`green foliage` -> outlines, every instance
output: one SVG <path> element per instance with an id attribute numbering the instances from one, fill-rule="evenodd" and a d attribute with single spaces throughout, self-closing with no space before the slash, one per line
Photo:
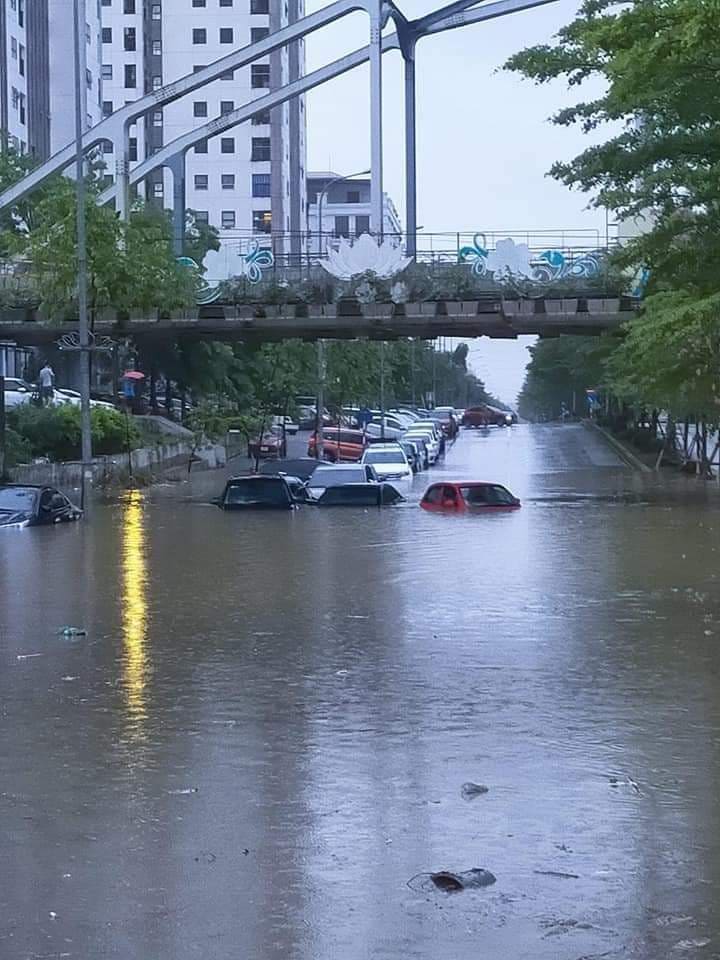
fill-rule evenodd
<path id="1" fill-rule="evenodd" d="M 525 381 L 518 399 L 518 413 L 524 418 L 535 420 L 551 420 L 559 417 L 563 403 L 572 411 L 574 396 L 576 410 L 579 415 L 586 411 L 585 389 L 598 389 L 606 380 L 605 366 L 608 358 L 616 347 L 617 341 L 613 336 L 597 337 L 568 336 L 540 341 L 528 348 L 532 358 L 528 366 Z"/>
<path id="2" fill-rule="evenodd" d="M 216 227 L 211 225 L 203 220 L 199 220 L 196 211 L 190 209 L 186 210 L 186 220 L 183 255 L 192 259 L 202 268 L 204 259 L 209 251 L 218 251 L 220 247 L 220 241 L 219 232 Z"/>
<path id="3" fill-rule="evenodd" d="M 28 404 L 9 409 L 7 419 L 10 429 L 18 438 L 15 456 L 46 456 L 57 461 L 77 459 L 81 453 L 80 407 L 69 404 L 44 408 Z M 132 420 L 127 421 L 121 412 L 100 407 L 92 407 L 91 414 L 94 455 L 102 455 L 118 453 L 127 449 L 128 431 L 131 448 L 139 446 L 139 434 Z"/>
<path id="4" fill-rule="evenodd" d="M 720 98 L 720 7 L 717 0 L 585 0 L 575 20 L 559 32 L 555 45 L 541 45 L 516 54 L 506 66 L 542 83 L 564 76 L 571 86 L 580 86 L 590 78 L 603 82 L 601 95 L 558 112 L 552 120 L 559 125 L 579 124 L 586 132 L 612 123 L 609 139 L 587 149 L 571 161 L 555 163 L 551 174 L 567 185 L 593 194 L 593 204 L 612 209 L 620 219 L 642 217 L 644 233 L 625 245 L 615 260 L 621 268 L 647 267 L 650 271 L 649 295 L 641 316 L 629 326 L 627 339 L 607 368 L 613 387 L 625 397 L 673 408 L 676 412 L 717 411 L 717 333 L 720 299 Z"/>

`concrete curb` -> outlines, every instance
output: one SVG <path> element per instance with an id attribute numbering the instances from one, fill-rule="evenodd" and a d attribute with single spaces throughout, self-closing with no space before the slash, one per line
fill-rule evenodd
<path id="1" fill-rule="evenodd" d="M 653 473 L 653 469 L 639 459 L 628 447 L 612 435 L 611 433 L 594 422 L 589 420 L 582 421 L 584 427 L 595 432 L 601 436 L 626 464 L 636 471 L 643 473 Z"/>

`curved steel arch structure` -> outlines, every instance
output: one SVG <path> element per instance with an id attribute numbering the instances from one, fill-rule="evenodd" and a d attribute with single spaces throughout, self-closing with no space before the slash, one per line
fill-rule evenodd
<path id="1" fill-rule="evenodd" d="M 146 177 L 151 171 L 164 166 L 172 170 L 174 185 L 175 243 L 182 242 L 185 215 L 184 196 L 185 153 L 195 144 L 246 121 L 259 111 L 272 108 L 369 61 L 371 68 L 371 227 L 374 233 L 382 233 L 383 197 L 382 128 L 382 54 L 391 50 L 400 49 L 405 65 L 406 230 L 409 255 L 414 255 L 417 226 L 416 203 L 416 134 L 415 49 L 418 41 L 426 36 L 551 3 L 556 0 L 497 0 L 479 5 L 479 0 L 458 0 L 410 22 L 393 3 L 380 0 L 336 0 L 327 7 L 265 37 L 118 110 L 86 133 L 80 145 L 83 154 L 104 141 L 111 141 L 120 157 L 116 165 L 116 182 L 99 197 L 102 203 L 114 199 L 121 216 L 128 216 L 128 186 Z M 128 157 L 129 126 L 149 112 L 170 103 L 219 78 L 223 74 L 246 65 L 360 9 L 367 12 L 370 23 L 370 44 L 364 47 L 213 120 L 173 140 L 130 171 Z M 14 204 L 71 163 L 77 156 L 76 141 L 70 144 L 12 187 L 0 194 L 0 210 Z M 382 29 L 391 18 L 397 31 L 383 38 Z"/>

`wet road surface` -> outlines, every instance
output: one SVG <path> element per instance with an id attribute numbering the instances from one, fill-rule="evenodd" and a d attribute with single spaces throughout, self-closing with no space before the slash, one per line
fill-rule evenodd
<path id="1" fill-rule="evenodd" d="M 523 427 L 464 434 L 438 469 L 418 476 L 409 503 L 382 511 L 305 509 L 289 514 L 225 515 L 202 501 L 223 485 L 219 473 L 126 496 L 122 503 L 97 506 L 91 522 L 50 530 L 7 531 L 0 538 L 0 858 L 0 957 L 147 960 L 354 960 L 616 958 L 720 957 L 719 648 L 717 505 L 661 488 L 626 469 L 600 439 L 579 427 Z M 499 480 L 526 500 L 518 513 L 481 517 L 427 515 L 416 504 L 427 483 L 441 477 Z M 453 894 L 429 888 L 429 871 L 492 870 L 495 885 Z M 65 623 L 87 628 L 86 638 L 58 637 Z M 489 791 L 467 800 L 461 787 L 470 780 Z"/>

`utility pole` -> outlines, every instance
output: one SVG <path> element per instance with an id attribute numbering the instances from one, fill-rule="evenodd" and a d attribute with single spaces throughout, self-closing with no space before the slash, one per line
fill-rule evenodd
<path id="1" fill-rule="evenodd" d="M 325 402 L 324 397 L 325 375 L 325 345 L 324 340 L 320 339 L 317 342 L 317 401 L 316 424 L 316 459 L 322 460 L 324 456 L 323 425 L 323 413 Z"/>
<path id="2" fill-rule="evenodd" d="M 78 274 L 78 317 L 81 413 L 82 507 L 86 507 L 85 500 L 86 486 L 92 482 L 92 443 L 90 401 L 90 371 L 89 367 L 90 351 L 87 298 L 87 257 L 85 173 L 82 140 L 85 127 L 86 51 L 85 25 L 86 21 L 86 0 L 74 0 L 75 62 L 75 123 L 76 147 L 77 268 Z"/>
<path id="3" fill-rule="evenodd" d="M 0 374 L 0 482 L 3 482 L 5 478 L 6 458 L 6 428 L 5 405 L 5 395 L 4 390 L 5 380 L 4 375 Z"/>
<path id="4" fill-rule="evenodd" d="M 385 441 L 385 340 L 380 342 L 380 396 L 381 418 L 381 440 Z"/>

